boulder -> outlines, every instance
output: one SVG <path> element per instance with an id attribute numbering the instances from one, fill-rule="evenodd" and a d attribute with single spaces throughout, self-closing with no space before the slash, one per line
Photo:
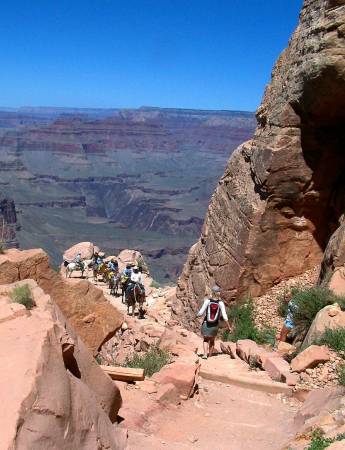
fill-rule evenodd
<path id="1" fill-rule="evenodd" d="M 177 387 L 173 384 L 171 383 L 166 383 L 168 384 L 163 384 L 159 389 L 156 397 L 157 401 L 164 403 L 168 403 L 177 404 L 180 402 L 179 392 Z"/>
<path id="2" fill-rule="evenodd" d="M 345 267 L 341 267 L 336 270 L 335 271 L 331 277 L 329 284 L 329 287 L 334 293 L 335 294 L 339 296 L 344 296 L 345 294 Z"/>
<path id="3" fill-rule="evenodd" d="M 277 348 L 277 352 L 280 356 L 287 355 L 288 355 L 295 352 L 296 351 L 296 347 L 286 342 L 279 341 Z"/>
<path id="4" fill-rule="evenodd" d="M 73 279 L 65 279 L 59 274 L 50 268 L 48 256 L 42 249 L 26 250 L 21 251 L 12 249 L 0 256 L 0 284 L 9 283 L 28 278 L 36 280 L 39 286 L 49 295 L 62 311 L 65 317 L 70 320 L 71 324 L 88 347 L 96 353 L 103 343 L 110 339 L 121 326 L 123 319 L 122 313 L 109 303 L 104 296 L 102 291 L 85 280 Z"/>
<path id="5" fill-rule="evenodd" d="M 254 356 L 260 352 L 259 347 L 255 342 L 249 339 L 241 339 L 243 340 L 238 340 L 236 344 L 236 352 L 239 357 L 243 360 L 247 362 L 249 362 L 249 360 L 250 356 Z"/>
<path id="6" fill-rule="evenodd" d="M 89 259 L 93 256 L 94 252 L 99 251 L 99 248 L 92 243 L 90 242 L 83 242 L 76 244 L 71 247 L 64 252 L 63 256 L 63 260 L 69 261 L 73 260 L 78 253 L 80 253 L 82 259 Z"/>
<path id="7" fill-rule="evenodd" d="M 324 333 L 327 328 L 333 329 L 345 327 L 345 312 L 343 312 L 338 304 L 333 304 L 325 307 L 319 311 L 313 321 L 305 338 L 303 343 L 303 347 L 309 346 L 317 340 Z"/>
<path id="8" fill-rule="evenodd" d="M 156 382 L 162 385 L 170 384 L 170 383 L 176 387 L 178 394 L 184 396 L 188 398 L 192 393 L 194 388 L 195 382 L 196 374 L 198 367 L 196 364 L 187 364 L 176 362 L 164 367 L 157 373 L 152 376 L 152 379 Z"/>
<path id="9" fill-rule="evenodd" d="M 126 264 L 136 264 L 137 261 L 139 257 L 142 257 L 142 255 L 139 251 L 127 249 L 121 251 L 117 257 L 117 258 L 119 265 L 120 270 L 123 270 L 126 266 Z"/>
<path id="10" fill-rule="evenodd" d="M 227 354 L 233 359 L 238 359 L 239 357 L 236 352 L 236 343 L 234 342 L 221 342 L 220 345 L 221 352 Z"/>
<path id="11" fill-rule="evenodd" d="M 285 383 L 289 386 L 295 386 L 299 381 L 299 376 L 293 373 L 289 372 L 283 372 L 282 375 L 281 381 Z"/>
<path id="12" fill-rule="evenodd" d="M 121 404 L 121 397 L 117 386 L 101 370 L 81 340 L 68 323 L 59 309 L 33 280 L 24 280 L 13 284 L 0 286 L 0 305 L 12 305 L 9 294 L 17 285 L 29 284 L 36 306 L 24 315 L 14 309 L 12 315 L 2 319 L 0 323 L 0 352 L 1 362 L 0 371 L 1 401 L 7 405 L 0 417 L 1 435 L 1 448 L 10 448 L 44 450 L 50 448 L 65 450 L 75 449 L 88 450 L 102 447 L 116 450 L 125 449 L 125 435 L 114 423 Z M 9 390 L 9 386 L 16 387 Z"/>
<path id="13" fill-rule="evenodd" d="M 328 388 L 314 390 L 309 393 L 303 404 L 296 414 L 294 420 L 295 428 L 301 435 L 306 432 L 310 432 L 311 429 L 319 428 L 320 424 L 331 414 L 342 407 L 342 400 L 345 393 L 345 389 L 342 387 L 334 387 Z"/>
<path id="14" fill-rule="evenodd" d="M 286 374 L 290 372 L 290 364 L 278 355 L 276 353 L 275 355 L 265 358 L 265 360 L 262 367 L 270 376 L 273 380 L 278 381 L 282 381 L 284 374 Z"/>
<path id="15" fill-rule="evenodd" d="M 326 362 L 330 360 L 330 353 L 327 347 L 323 346 L 312 345 L 303 351 L 291 361 L 291 370 L 294 372 L 302 372 L 308 368 L 315 368 L 318 364 Z"/>

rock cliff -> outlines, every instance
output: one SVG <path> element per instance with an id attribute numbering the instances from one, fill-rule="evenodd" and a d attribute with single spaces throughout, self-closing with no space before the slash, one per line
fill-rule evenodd
<path id="1" fill-rule="evenodd" d="M 1 367 L 0 371 L 1 389 L 1 399 L 5 407 L 0 417 L 2 449 L 34 449 L 38 450 L 50 448 L 65 450 L 76 449 L 84 450 L 105 449 L 119 450 L 125 448 L 126 436 L 114 423 L 121 404 L 121 396 L 118 388 L 98 366 L 87 349 L 66 320 L 59 309 L 33 280 L 25 280 L 14 284 L 0 286 L 0 309 Z M 20 284 L 29 284 L 35 305 L 34 309 L 28 310 L 22 305 L 11 301 L 9 295 Z"/>
<path id="2" fill-rule="evenodd" d="M 16 230 L 18 230 L 19 226 L 17 222 L 17 218 L 14 201 L 3 197 L 0 193 L 0 241 L 6 248 L 13 247 L 17 247 L 18 243 L 16 235 Z"/>
<path id="3" fill-rule="evenodd" d="M 174 308 L 177 315 L 193 320 L 191 311 L 196 309 L 209 284 L 216 282 L 222 287 L 226 301 L 243 297 L 260 295 L 280 280 L 300 274 L 319 263 L 332 233 L 338 228 L 345 209 L 344 199 L 345 181 L 344 175 L 345 159 L 344 153 L 345 81 L 345 0 L 305 0 L 301 11 L 299 24 L 292 37 L 287 48 L 280 56 L 272 72 L 272 78 L 257 113 L 257 128 L 253 139 L 237 149 L 232 156 L 212 198 L 199 240 L 191 249 L 178 286 L 178 300 Z"/>
<path id="4" fill-rule="evenodd" d="M 43 250 L 39 249 L 20 251 L 16 249 L 10 249 L 0 256 L 0 284 L 11 283 L 29 278 L 34 279 L 45 292 L 51 296 L 52 300 L 56 303 L 83 341 L 92 352 L 96 353 L 103 343 L 110 339 L 121 326 L 123 319 L 123 314 L 108 302 L 101 291 L 85 280 L 76 279 L 66 280 L 49 266 L 49 258 Z"/>

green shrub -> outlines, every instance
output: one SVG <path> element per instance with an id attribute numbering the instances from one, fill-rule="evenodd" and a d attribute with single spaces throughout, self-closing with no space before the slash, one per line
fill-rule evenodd
<path id="1" fill-rule="evenodd" d="M 294 289 L 292 293 L 293 306 L 292 311 L 293 321 L 299 333 L 302 333 L 307 331 L 312 323 L 317 313 L 324 307 L 337 301 L 337 298 L 329 289 L 320 287 L 314 287 L 310 288 Z"/>
<path id="2" fill-rule="evenodd" d="M 169 362 L 170 358 L 170 354 L 166 351 L 162 350 L 153 345 L 145 355 L 141 355 L 137 353 L 133 355 L 132 359 L 127 359 L 124 366 L 132 368 L 140 368 L 144 369 L 146 376 L 151 376 L 158 371 Z"/>
<path id="3" fill-rule="evenodd" d="M 340 385 L 345 386 L 345 363 L 341 363 L 343 364 L 339 364 L 337 368 L 338 381 Z"/>
<path id="4" fill-rule="evenodd" d="M 265 328 L 258 330 L 258 335 L 256 341 L 259 344 L 268 344 L 274 347 L 276 338 L 277 330 L 276 328 L 266 327 Z"/>
<path id="5" fill-rule="evenodd" d="M 233 332 L 225 331 L 223 334 L 223 341 L 236 341 L 242 339 L 250 339 L 260 344 L 268 343 L 274 346 L 276 330 L 272 328 L 267 327 L 261 330 L 257 328 L 254 319 L 254 309 L 252 300 L 248 300 L 247 302 L 229 308 L 228 313 L 229 321 L 233 326 Z"/>
<path id="6" fill-rule="evenodd" d="M 14 288 L 10 294 L 12 301 L 21 304 L 25 306 L 25 308 L 29 310 L 33 308 L 35 305 L 30 288 L 27 284 L 23 284 Z"/>
<path id="7" fill-rule="evenodd" d="M 340 328 L 336 329 L 326 329 L 322 336 L 316 341 L 316 344 L 321 345 L 326 345 L 332 349 L 337 352 L 341 352 L 345 351 L 345 328 Z"/>
<path id="8" fill-rule="evenodd" d="M 330 444 L 331 444 L 337 441 L 341 441 L 345 439 L 345 433 L 342 433 L 338 435 L 334 438 L 326 438 L 323 431 L 319 429 L 318 429 L 313 432 L 311 442 L 309 446 L 306 450 L 323 450 L 330 446 Z"/>
<path id="9" fill-rule="evenodd" d="M 156 282 L 158 281 L 152 280 L 151 285 L 150 283 L 150 287 L 158 289 L 160 287 L 160 283 Z"/>
<path id="10" fill-rule="evenodd" d="M 312 440 L 307 450 L 323 450 L 327 448 L 333 441 L 332 439 L 324 437 L 324 433 L 320 430 L 315 430 L 312 436 Z"/>

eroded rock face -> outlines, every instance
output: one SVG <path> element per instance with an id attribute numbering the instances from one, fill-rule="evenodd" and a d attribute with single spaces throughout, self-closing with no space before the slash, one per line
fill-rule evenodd
<path id="1" fill-rule="evenodd" d="M 42 249 L 37 249 L 20 251 L 15 249 L 9 249 L 4 255 L 0 255 L 0 284 L 9 283 L 29 278 L 34 279 L 42 289 L 52 297 L 53 301 L 57 304 L 78 334 L 91 351 L 96 353 L 103 343 L 110 339 L 121 326 L 123 319 L 122 314 L 106 300 L 101 290 L 95 287 L 85 280 L 73 279 L 68 281 L 50 268 L 47 254 Z"/>
<path id="2" fill-rule="evenodd" d="M 0 240 L 2 244 L 5 248 L 17 247 L 18 243 L 16 235 L 16 232 L 19 227 L 17 222 L 17 218 L 14 201 L 6 198 L 0 193 Z"/>
<path id="3" fill-rule="evenodd" d="M 269 287 L 285 278 L 297 275 L 320 263 L 325 248 L 331 235 L 339 225 L 340 216 L 345 210 L 344 199 L 345 181 L 343 176 L 345 164 L 344 148 L 345 94 L 345 5 L 324 0 L 305 0 L 300 17 L 300 22 L 290 41 L 289 46 L 280 56 L 273 70 L 271 84 L 267 87 L 262 103 L 257 112 L 257 128 L 253 140 L 239 147 L 233 154 L 212 198 L 199 241 L 192 247 L 179 283 L 176 313 L 192 323 L 193 319 L 190 309 L 194 312 L 205 294 L 207 286 L 215 282 L 221 286 L 225 301 L 246 296 L 262 295 Z"/>
<path id="4" fill-rule="evenodd" d="M 1 398 L 6 407 L 0 417 L 1 433 L 1 448 L 32 449 L 42 450 L 49 448 L 68 450 L 72 449 L 89 450 L 100 448 L 119 450 L 125 448 L 125 435 L 113 423 L 121 406 L 121 395 L 116 385 L 100 369 L 85 346 L 48 295 L 32 280 L 25 280 L 18 283 L 0 286 L 0 336 L 1 342 L 0 355 L 2 360 L 0 371 Z M 9 294 L 17 284 L 29 284 L 36 306 L 28 312 L 24 306 L 11 302 Z"/>

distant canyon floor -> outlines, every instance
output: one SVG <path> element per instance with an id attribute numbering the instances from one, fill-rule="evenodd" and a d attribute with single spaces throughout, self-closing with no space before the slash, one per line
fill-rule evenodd
<path id="1" fill-rule="evenodd" d="M 17 215 L 17 242 L 22 249 L 42 247 L 50 256 L 54 265 L 59 266 L 64 249 L 80 241 L 92 241 L 109 254 L 116 254 L 124 248 L 136 248 L 146 256 L 154 277 L 159 282 L 174 282 L 181 270 L 189 248 L 198 238 L 211 195 L 231 153 L 241 143 L 252 135 L 255 125 L 254 114 L 244 112 L 180 110 L 145 108 L 134 110 L 62 110 L 33 108 L 14 111 L 0 111 L 0 190 L 4 197 L 14 199 Z"/>

